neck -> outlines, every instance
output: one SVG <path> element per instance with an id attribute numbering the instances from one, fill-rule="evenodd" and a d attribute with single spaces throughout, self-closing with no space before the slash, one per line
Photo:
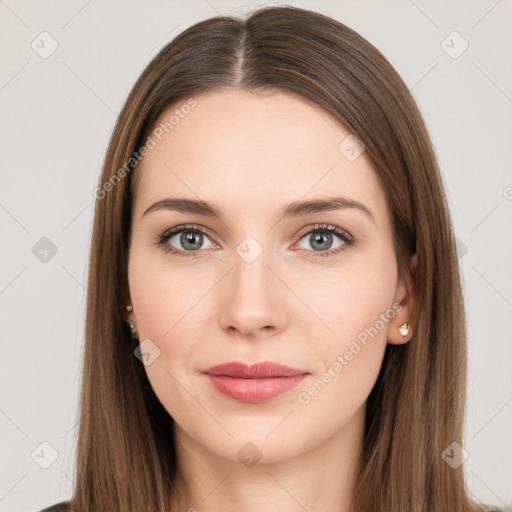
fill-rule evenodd
<path id="1" fill-rule="evenodd" d="M 175 423 L 174 432 L 177 466 L 175 485 L 172 494 L 172 512 L 201 512 L 228 511 L 260 512 L 264 510 L 342 512 L 352 512 L 350 507 L 361 456 L 364 430 L 365 408 L 365 403 L 343 428 L 314 448 L 284 460 L 247 466 L 238 460 L 229 460 L 212 453 L 199 444 Z"/>

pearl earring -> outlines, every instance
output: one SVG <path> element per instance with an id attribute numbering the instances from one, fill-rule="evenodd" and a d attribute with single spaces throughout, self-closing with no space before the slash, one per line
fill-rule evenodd
<path id="1" fill-rule="evenodd" d="M 407 336 L 407 335 L 409 331 L 409 326 L 407 323 L 403 323 L 402 325 L 398 327 L 398 330 L 402 336 Z"/>

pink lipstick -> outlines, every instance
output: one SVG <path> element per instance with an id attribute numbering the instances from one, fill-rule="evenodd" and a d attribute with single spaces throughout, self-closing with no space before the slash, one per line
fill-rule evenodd
<path id="1" fill-rule="evenodd" d="M 203 371 L 215 388 L 224 395 L 236 400 L 248 403 L 259 403 L 267 401 L 296 386 L 304 379 L 309 372 L 270 362 L 265 362 L 248 365 L 238 362 L 231 362 L 214 366 Z"/>

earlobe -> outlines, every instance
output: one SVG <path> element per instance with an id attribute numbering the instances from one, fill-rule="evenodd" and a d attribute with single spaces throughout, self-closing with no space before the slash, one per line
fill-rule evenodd
<path id="1" fill-rule="evenodd" d="M 401 292 L 401 297 L 399 301 L 402 307 L 395 317 L 390 323 L 388 331 L 388 343 L 397 345 L 404 344 L 410 341 L 413 335 L 414 314 L 415 300 L 412 278 L 412 274 L 415 272 L 418 265 L 418 256 L 417 251 L 410 259 L 409 267 L 410 273 L 406 273 L 405 277 L 405 281 L 401 281 L 397 289 Z"/>
<path id="2" fill-rule="evenodd" d="M 127 304 L 126 307 L 126 309 L 128 312 L 127 316 L 125 318 L 126 322 L 130 322 L 130 321 L 134 322 L 135 318 L 135 316 L 133 313 L 133 308 L 132 304 Z"/>
<path id="3" fill-rule="evenodd" d="M 127 316 L 126 322 L 130 330 L 130 334 L 132 339 L 137 339 L 138 335 L 135 329 L 135 322 L 130 317 L 130 315 Z M 126 306 L 126 310 L 131 313 L 132 311 L 133 313 L 133 307 L 131 303 Z"/>

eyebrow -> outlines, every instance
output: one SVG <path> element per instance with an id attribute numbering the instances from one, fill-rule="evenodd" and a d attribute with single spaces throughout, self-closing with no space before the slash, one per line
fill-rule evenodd
<path id="1" fill-rule="evenodd" d="M 325 199 L 318 199 L 294 202 L 287 205 L 281 209 L 280 214 L 282 218 L 294 217 L 326 211 L 333 210 L 356 209 L 362 212 L 374 223 L 376 223 L 375 215 L 363 204 L 357 201 L 343 197 L 330 197 Z M 223 215 L 218 206 L 213 203 L 201 200 L 195 200 L 179 197 L 181 198 L 168 198 L 158 201 L 145 210 L 141 217 L 143 217 L 151 212 L 162 210 L 167 210 L 176 211 L 184 213 L 194 213 L 221 220 L 223 219 Z"/>

